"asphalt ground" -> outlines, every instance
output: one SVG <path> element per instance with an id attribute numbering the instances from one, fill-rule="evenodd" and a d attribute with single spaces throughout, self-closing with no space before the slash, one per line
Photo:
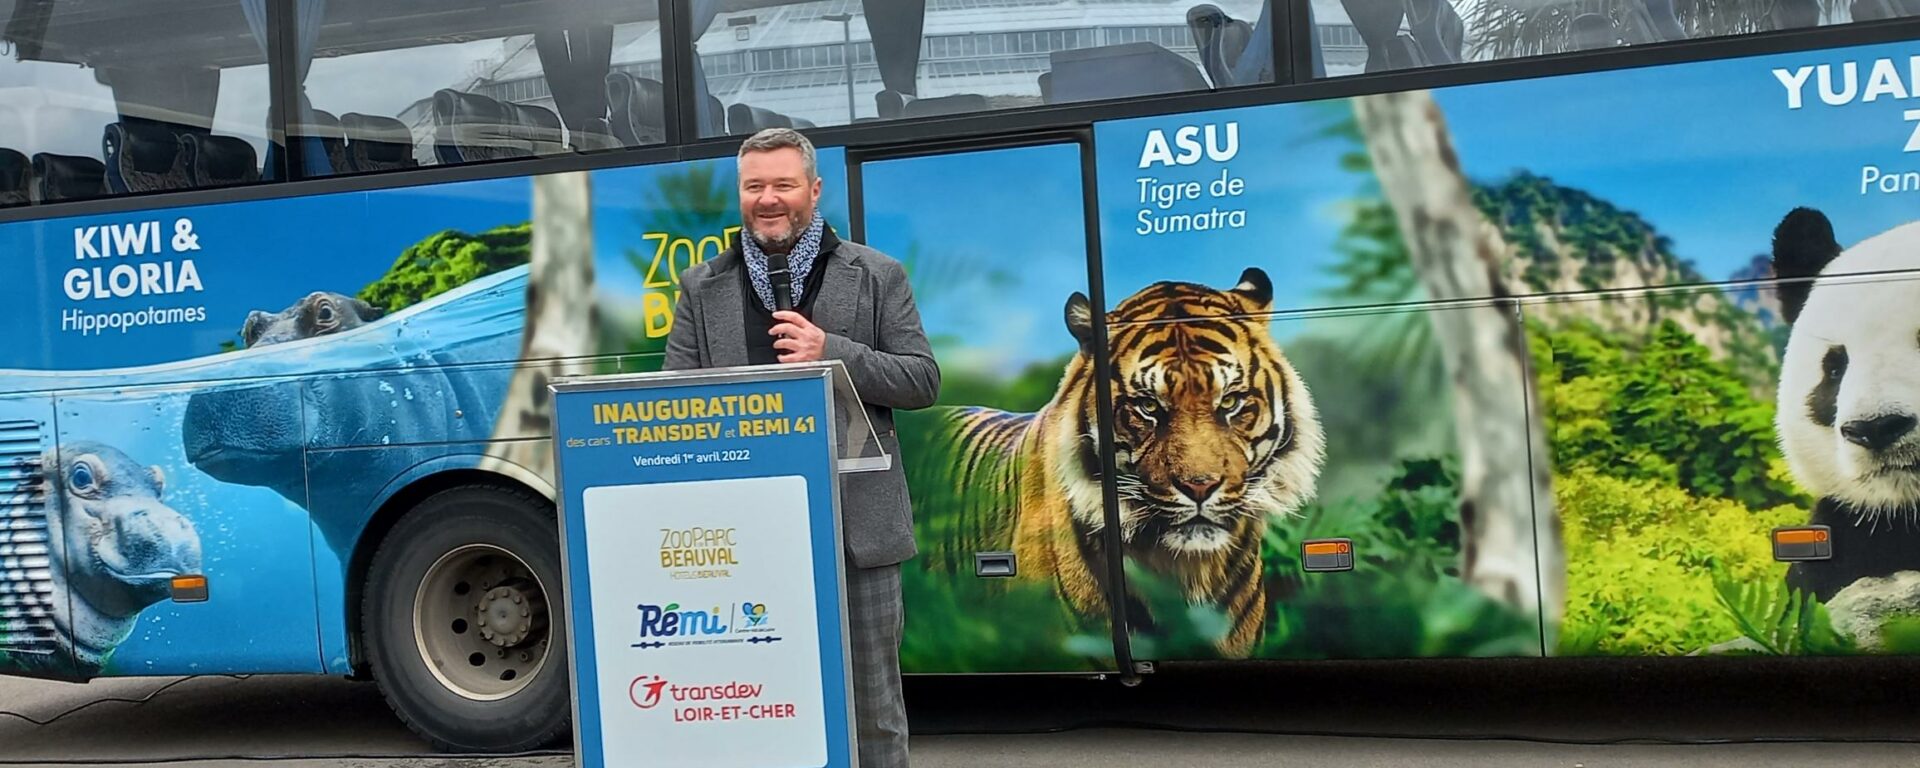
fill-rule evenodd
<path id="1" fill-rule="evenodd" d="M 1920 659 L 1693 659 L 1254 663 L 1198 666 L 1165 665 L 1133 688 L 1108 680 L 1042 677 L 917 678 L 908 682 L 914 766 L 1368 766 L 1920 766 Z M 572 765 L 565 751 L 529 756 L 478 758 L 436 756 L 394 718 L 374 685 L 327 678 L 260 676 L 100 681 L 87 686 L 0 678 L 0 709 L 46 723 L 0 714 L 0 765 L 365 766 L 369 768 L 542 768 Z"/>

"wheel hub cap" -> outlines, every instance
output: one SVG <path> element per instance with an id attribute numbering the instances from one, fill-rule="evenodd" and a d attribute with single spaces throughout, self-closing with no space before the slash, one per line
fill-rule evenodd
<path id="1" fill-rule="evenodd" d="M 519 587 L 499 586 L 489 591 L 476 607 L 482 637 L 497 647 L 505 648 L 517 645 L 525 640 L 533 627 L 531 598 Z"/>
<path id="2" fill-rule="evenodd" d="M 545 588 L 524 561 L 502 548 L 476 544 L 456 548 L 437 559 L 421 580 L 414 603 L 414 634 L 420 657 L 434 677 L 451 692 L 476 701 L 500 700 L 521 691 L 542 671 L 550 653 L 550 626 Z"/>

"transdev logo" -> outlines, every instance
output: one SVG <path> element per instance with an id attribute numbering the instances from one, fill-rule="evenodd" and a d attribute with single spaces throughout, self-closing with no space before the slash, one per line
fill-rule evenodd
<path id="1" fill-rule="evenodd" d="M 669 684 L 665 678 L 657 675 L 642 675 L 633 680 L 629 688 L 630 699 L 637 708 L 644 709 L 651 709 L 659 703 L 663 691 Z"/>
<path id="2" fill-rule="evenodd" d="M 705 702 L 754 699 L 762 696 L 766 688 L 764 684 L 735 681 L 716 685 L 672 685 L 668 679 L 660 675 L 640 675 L 631 682 L 629 688 L 630 700 L 639 709 L 652 709 L 664 699 L 671 699 L 674 703 L 689 702 Z"/>
<path id="3" fill-rule="evenodd" d="M 643 649 L 680 646 L 749 643 L 757 644 L 777 642 L 781 638 L 768 634 L 776 631 L 770 620 L 767 604 L 748 601 L 739 604 L 738 612 L 728 611 L 716 606 L 710 610 L 683 608 L 678 602 L 661 605 L 643 603 L 638 605 L 638 640 L 631 647 Z"/>
<path id="4" fill-rule="evenodd" d="M 632 702 L 639 710 L 652 710 L 665 701 L 670 701 L 671 722 L 678 724 L 754 720 L 789 720 L 799 716 L 799 707 L 793 702 L 758 702 L 767 691 L 766 684 L 735 681 L 714 685 L 674 685 L 660 675 L 640 675 L 630 683 L 629 694 Z"/>

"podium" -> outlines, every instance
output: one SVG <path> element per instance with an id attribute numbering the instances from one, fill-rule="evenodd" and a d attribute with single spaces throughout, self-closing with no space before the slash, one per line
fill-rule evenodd
<path id="1" fill-rule="evenodd" d="M 571 664 L 576 762 L 583 768 L 658 766 L 749 768 L 780 766 L 852 767 L 857 761 L 840 518 L 840 473 L 889 470 L 892 459 L 880 444 L 849 376 L 838 360 L 810 363 L 558 378 L 549 383 L 555 414 L 553 444 L 559 497 L 566 644 Z"/>

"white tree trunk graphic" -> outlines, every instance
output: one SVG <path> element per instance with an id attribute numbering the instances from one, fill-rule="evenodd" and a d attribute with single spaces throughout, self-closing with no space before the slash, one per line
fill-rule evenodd
<path id="1" fill-rule="evenodd" d="M 554 480 L 551 449 L 547 441 L 526 439 L 551 436 L 553 427 L 551 398 L 546 386 L 553 377 L 568 373 L 584 373 L 589 365 L 579 359 L 597 354 L 598 311 L 594 296 L 594 275 L 591 183 L 588 173 L 576 172 L 533 177 L 533 218 L 530 267 L 520 362 L 511 379 L 505 403 L 482 469 L 500 470 L 499 462 L 507 462 L 532 471 L 550 483 Z"/>
<path id="2" fill-rule="evenodd" d="M 1462 482 L 1460 508 L 1463 548 L 1462 579 L 1489 596 L 1523 611 L 1540 610 L 1549 653 L 1563 612 L 1565 562 L 1540 420 L 1526 416 L 1536 408 L 1528 366 L 1526 340 L 1517 305 L 1502 300 L 1429 313 L 1452 388 L 1452 401 L 1460 439 Z M 1428 297 L 1438 301 L 1508 296 L 1500 261 L 1509 252 L 1500 233 L 1475 206 L 1440 109 L 1426 91 L 1357 97 L 1354 106 L 1378 177 Z"/>

